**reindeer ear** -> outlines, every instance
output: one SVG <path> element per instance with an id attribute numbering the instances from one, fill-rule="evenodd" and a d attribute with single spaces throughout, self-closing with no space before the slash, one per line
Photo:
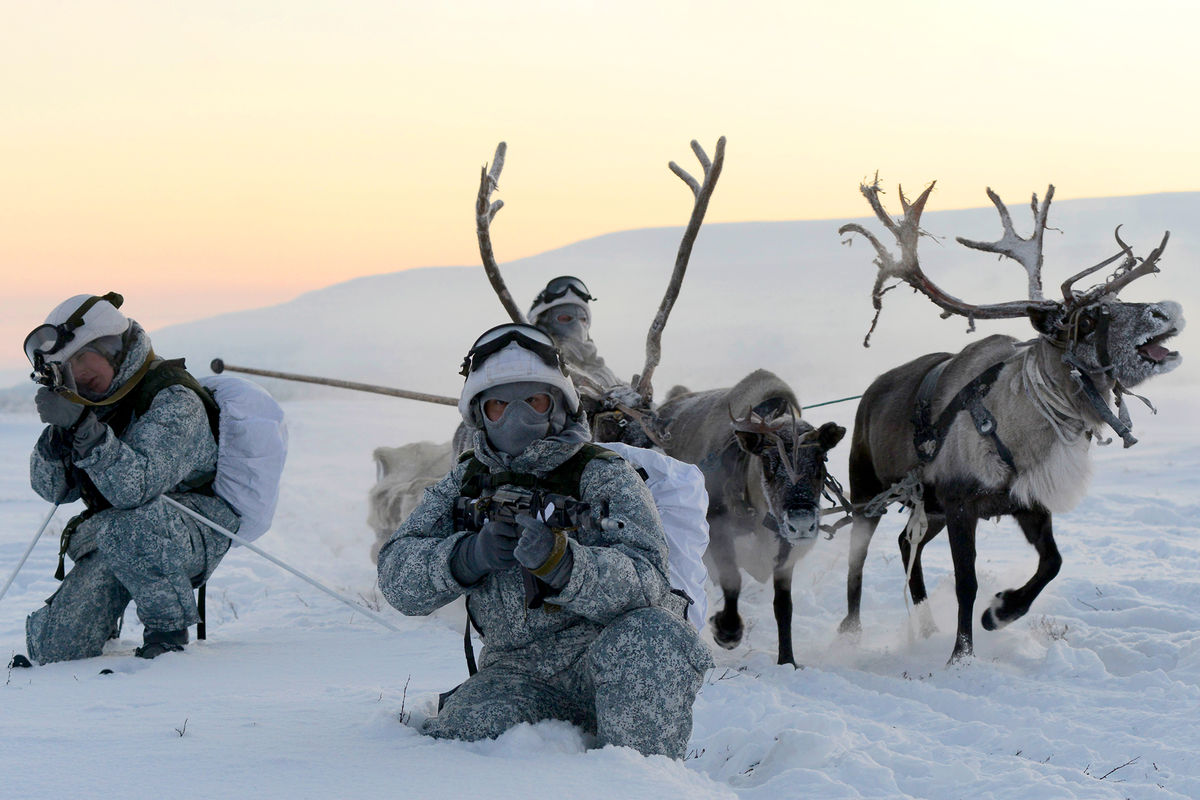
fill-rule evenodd
<path id="1" fill-rule="evenodd" d="M 837 445 L 843 438 L 846 433 L 846 429 L 832 422 L 828 422 L 820 426 L 818 433 L 818 441 L 823 451 L 828 451 Z"/>
<path id="2" fill-rule="evenodd" d="M 753 455 L 761 452 L 763 445 L 763 437 L 760 433 L 738 430 L 734 430 L 736 441 L 739 447 L 746 452 Z"/>
<path id="3" fill-rule="evenodd" d="M 1061 307 L 1055 307 L 1051 309 L 1039 308 L 1030 308 L 1028 312 L 1029 317 L 1034 328 L 1040 333 L 1044 335 L 1052 335 L 1057 329 L 1061 316 Z"/>

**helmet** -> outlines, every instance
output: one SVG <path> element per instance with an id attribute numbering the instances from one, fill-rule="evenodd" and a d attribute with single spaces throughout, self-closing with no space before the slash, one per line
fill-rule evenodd
<path id="1" fill-rule="evenodd" d="M 535 298 L 528 315 L 530 320 L 536 322 L 539 316 L 545 311 L 555 306 L 567 303 L 581 305 L 585 308 L 589 301 L 595 299 L 589 292 L 582 280 L 572 276 L 561 276 L 551 280 L 541 292 Z"/>
<path id="2" fill-rule="evenodd" d="M 26 337 L 24 348 L 27 356 L 36 368 L 38 360 L 55 363 L 64 363 L 85 346 L 103 337 L 118 336 L 128 331 L 130 321 L 118 309 L 123 303 L 123 297 L 113 291 L 101 296 L 82 294 L 69 298 L 50 312 L 43 325 L 38 326 Z"/>
<path id="3" fill-rule="evenodd" d="M 481 392 L 493 386 L 532 381 L 546 384 L 561 391 L 570 415 L 578 413 L 580 406 L 578 393 L 567 374 L 557 347 L 547 334 L 532 325 L 509 323 L 488 330 L 478 338 L 464 359 L 461 372 L 466 379 L 458 404 L 459 410 L 467 424 L 478 428 L 481 423 L 473 418 L 472 402 Z"/>

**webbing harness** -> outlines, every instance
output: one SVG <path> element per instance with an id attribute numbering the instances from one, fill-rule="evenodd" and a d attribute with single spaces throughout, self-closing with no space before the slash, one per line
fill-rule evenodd
<path id="1" fill-rule="evenodd" d="M 580 484 L 583 472 L 593 459 L 616 460 L 621 459 L 617 453 L 592 443 L 585 443 L 577 452 L 557 467 L 542 476 L 505 470 L 493 473 L 483 462 L 476 458 L 473 450 L 467 450 L 459 458 L 459 463 L 468 462 L 460 484 L 460 496 L 476 498 L 505 485 L 528 489 L 539 489 L 580 499 Z M 532 607 L 538 607 L 550 592 L 548 584 L 532 575 L 528 570 L 521 570 Z M 468 597 L 467 620 L 464 630 L 464 649 L 469 675 L 476 675 L 477 669 L 470 632 L 473 621 L 470 614 Z M 449 693 L 439 697 L 439 709 Z"/>

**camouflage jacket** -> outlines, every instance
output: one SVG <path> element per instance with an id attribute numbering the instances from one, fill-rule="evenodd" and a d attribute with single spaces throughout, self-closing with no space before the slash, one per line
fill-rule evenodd
<path id="1" fill-rule="evenodd" d="M 627 611 L 646 606 L 663 606 L 674 609 L 678 602 L 667 581 L 667 544 L 649 489 L 625 460 L 593 459 L 582 472 L 579 497 L 597 510 L 607 499 L 610 519 L 624 523 L 618 531 L 589 529 L 572 532 L 570 544 L 574 565 L 568 584 L 538 609 L 526 609 L 523 579 L 518 567 L 492 573 L 470 586 L 460 584 L 453 576 L 448 563 L 456 544 L 471 533 L 454 529 L 453 510 L 467 462 L 459 463 L 447 476 L 426 491 L 421 503 L 381 549 L 378 561 L 381 592 L 395 608 L 408 615 L 425 615 L 465 594 L 468 598 L 468 610 L 486 642 L 479 661 L 482 667 L 501 659 L 521 661 L 538 674 L 555 674 L 570 665 L 606 624 Z M 543 476 L 563 463 L 583 445 L 544 440 L 537 441 L 506 466 L 489 450 L 481 433 L 476 433 L 476 456 L 494 471 L 505 469 Z"/>

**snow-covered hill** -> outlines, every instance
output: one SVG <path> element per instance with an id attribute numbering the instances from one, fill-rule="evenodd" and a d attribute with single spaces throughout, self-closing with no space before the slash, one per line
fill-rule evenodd
<path id="1" fill-rule="evenodd" d="M 927 548 L 926 571 L 938 633 L 926 640 L 910 635 L 895 540 L 903 517 L 888 514 L 866 562 L 862 640 L 849 642 L 834 632 L 845 609 L 846 534 L 821 542 L 796 570 L 794 637 L 802 670 L 777 666 L 769 587 L 749 583 L 743 602 L 749 630 L 742 647 L 723 652 L 698 698 L 690 756 L 678 763 L 617 749 L 586 751 L 586 738 L 562 723 L 522 726 L 489 743 L 433 742 L 410 726 L 432 710 L 436 695 L 463 679 L 461 606 L 424 618 L 404 618 L 383 607 L 405 633 L 389 632 L 243 549 L 231 552 L 209 586 L 210 639 L 147 664 L 128 655 L 141 633 L 132 610 L 116 650 L 97 659 L 8 672 L 0 695 L 0 797 L 105 799 L 150 793 L 201 798 L 526 797 L 533 793 L 576 798 L 1200 798 L 1200 543 L 1197 538 L 1200 432 L 1188 362 L 1197 352 L 1184 334 L 1184 367 L 1143 387 L 1163 410 L 1157 418 L 1134 408 L 1138 446 L 1099 448 L 1093 490 L 1079 509 L 1054 520 L 1064 567 L 1026 617 L 1001 632 L 977 631 L 975 660 L 947 669 L 956 603 L 945 539 Z M 704 230 L 667 336 L 657 383 L 717 387 L 763 365 L 795 383 L 807 403 L 858 393 L 879 371 L 914 355 L 967 342 L 961 320 L 940 320 L 927 300 L 892 292 L 870 351 L 859 346 L 871 314 L 869 249 L 841 247 L 832 222 L 714 225 Z M 277 306 L 153 332 L 157 351 L 206 365 L 209 359 L 457 394 L 456 365 L 477 331 L 504 318 L 478 267 L 422 270 L 358 279 Z M 377 445 L 448 437 L 457 420 L 454 409 L 320 389 L 285 399 L 293 445 L 275 526 L 260 545 L 341 591 L 377 605 L 364 498 L 375 477 L 370 451 Z M 621 373 L 640 369 L 644 333 L 672 263 L 678 230 L 618 233 L 504 266 L 516 296 L 525 298 L 560 271 L 584 276 L 596 295 L 596 340 Z M 1123 236 L 1143 253 L 1172 229 L 1162 275 L 1133 284 L 1131 298 L 1173 298 L 1196 310 L 1198 241 L 1186 224 L 1200 212 L 1200 194 L 1056 203 L 1047 259 L 1047 285 L 1111 253 L 1111 228 L 1124 221 Z M 31 410 L 0 413 L 0 577 L 6 578 L 48 508 L 28 490 L 25 460 L 40 427 Z M 928 271 L 958 296 L 992 301 L 1019 296 L 1024 280 L 1016 266 L 930 241 Z M 53 569 L 63 510 L 0 605 L 0 654 L 24 652 L 23 617 L 54 591 Z M 981 524 L 978 538 L 980 597 L 1025 582 L 1037 559 L 1014 524 Z M 991 240 L 999 231 L 993 209 L 929 213 L 927 229 Z M 813 415 L 851 425 L 853 402 L 814 410 Z M 845 479 L 844 444 L 830 456 L 833 472 Z M 1025 210 L 1009 198 L 1021 230 Z M 503 254 L 502 216 L 494 233 Z"/>
<path id="2" fill-rule="evenodd" d="M 663 338 L 663 358 L 655 379 L 660 395 L 677 382 L 699 389 L 733 384 L 753 367 L 768 367 L 795 385 L 805 403 L 858 393 L 877 373 L 928 350 L 957 349 L 972 340 L 962 319 L 941 320 L 930 302 L 905 290 L 890 294 L 870 350 L 860 347 L 871 317 L 872 252 L 862 239 L 844 247 L 835 221 L 707 224 L 699 236 L 682 291 Z M 220 355 L 231 363 L 378 383 L 449 395 L 459 392 L 458 363 L 478 332 L 507 319 L 479 266 L 420 269 L 355 279 L 270 308 L 224 315 L 155 332 L 158 353 L 183 354 L 197 367 Z M 524 308 L 548 278 L 562 273 L 582 276 L 595 296 L 593 334 L 601 352 L 620 375 L 633 375 L 644 363 L 646 332 L 670 276 L 681 231 L 670 227 L 614 233 L 510 263 L 504 263 L 503 215 L 520 211 L 506 208 L 493 224 L 493 238 L 513 295 Z M 1054 297 L 1065 277 L 1116 252 L 1113 229 L 1123 223 L 1122 235 L 1141 256 L 1157 245 L 1165 229 L 1172 232 L 1159 275 L 1139 280 L 1123 293 L 1133 300 L 1178 299 L 1186 310 L 1200 307 L 1200 228 L 1200 192 L 1054 203 L 1046 240 L 1045 292 Z M 935 192 L 924 220 L 926 230 L 945 239 L 921 243 L 926 272 L 946 290 L 973 303 L 1024 298 L 1025 276 L 1019 265 L 961 247 L 952 236 L 994 241 L 1001 233 L 994 207 L 938 212 Z M 1031 329 L 1023 322 L 981 323 L 981 330 L 1027 337 Z M 1019 232 L 1027 235 L 1032 223 L 1022 198 L 1007 198 Z M 1170 378 L 1176 385 L 1188 380 L 1187 363 Z M 1180 341 L 1186 351 L 1197 334 L 1188 331 Z M 136 314 L 136 298 L 126 299 L 131 313 Z"/>

